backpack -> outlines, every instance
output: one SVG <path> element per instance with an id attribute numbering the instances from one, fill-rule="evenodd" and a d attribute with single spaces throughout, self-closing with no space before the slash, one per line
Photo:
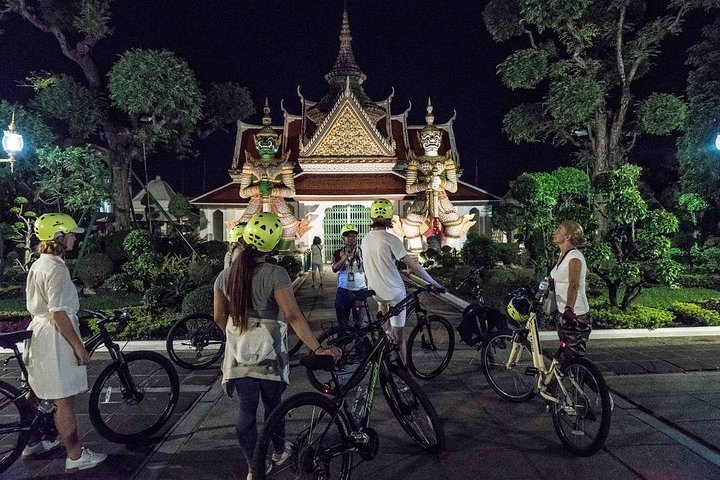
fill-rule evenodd
<path id="1" fill-rule="evenodd" d="M 460 323 L 456 328 L 463 342 L 470 346 L 474 346 L 488 338 L 490 334 L 505 328 L 506 324 L 505 316 L 498 310 L 485 306 L 474 303 L 467 306 L 462 315 L 462 319 Z"/>

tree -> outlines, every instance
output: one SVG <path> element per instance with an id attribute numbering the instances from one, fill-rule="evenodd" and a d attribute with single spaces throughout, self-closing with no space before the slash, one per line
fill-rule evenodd
<path id="1" fill-rule="evenodd" d="M 69 147 L 65 149 L 54 147 L 39 150 L 38 178 L 39 196 L 44 203 L 54 205 L 54 210 L 69 213 L 83 213 L 92 209 L 97 210 L 102 204 L 110 198 L 110 176 L 100 152 L 96 149 L 85 147 Z"/>
<path id="2" fill-rule="evenodd" d="M 600 178 L 598 187 L 608 199 L 609 236 L 606 241 L 599 240 L 593 243 L 584 251 L 592 271 L 599 275 L 608 288 L 609 301 L 611 305 L 626 310 L 647 284 L 660 282 L 669 284 L 675 281 L 680 270 L 680 265 L 672 259 L 674 251 L 671 247 L 670 235 L 678 230 L 678 219 L 671 213 L 662 209 L 650 210 L 639 189 L 640 167 L 628 163 L 606 174 Z"/>
<path id="3" fill-rule="evenodd" d="M 690 49 L 687 63 L 693 68 L 688 77 L 687 95 L 689 104 L 687 126 L 684 135 L 678 140 L 678 158 L 681 169 L 681 183 L 684 191 L 694 193 L 707 200 L 715 214 L 709 217 L 717 216 L 720 208 L 720 154 L 713 145 L 716 136 L 720 131 L 720 72 L 717 67 L 720 57 L 720 17 L 703 29 L 702 41 Z M 714 231 L 717 225 L 712 225 Z"/>
<path id="4" fill-rule="evenodd" d="M 697 193 L 687 192 L 680 195 L 678 202 L 678 210 L 687 217 L 691 225 L 691 236 L 694 247 L 699 247 L 699 242 L 700 232 L 698 226 L 698 224 L 709 204 Z"/>
<path id="5" fill-rule="evenodd" d="M 495 41 L 500 42 L 519 36 L 526 36 L 528 48 L 518 49 L 497 67 L 506 87 L 513 89 L 535 89 L 542 92 L 538 102 L 519 105 L 509 111 L 504 118 L 503 128 L 510 140 L 516 143 L 550 141 L 556 145 L 574 145 L 579 164 L 587 168 L 594 185 L 600 176 L 624 164 L 640 133 L 667 134 L 682 128 L 687 117 L 687 107 L 680 97 L 667 93 L 654 93 L 637 103 L 631 86 L 650 71 L 652 61 L 659 53 L 664 40 L 682 31 L 684 17 L 692 10 L 720 6 L 719 0 L 666 0 L 667 12 L 658 15 L 652 14 L 645 0 L 491 0 L 484 9 L 485 25 Z M 602 198 L 595 206 L 597 219 L 604 234 L 607 230 L 605 209 L 607 204 Z"/>
<path id="6" fill-rule="evenodd" d="M 205 123 L 204 133 L 227 123 L 227 111 L 202 110 L 203 96 L 192 71 L 186 62 L 166 50 L 131 50 L 123 54 L 107 74 L 108 84 L 98 69 L 94 56 L 94 48 L 98 43 L 112 34 L 110 0 L 79 0 L 72 2 L 48 2 L 41 0 L 6 0 L 2 15 L 17 14 L 35 27 L 54 36 L 63 55 L 73 61 L 82 70 L 85 85 L 68 75 L 42 75 L 29 79 L 38 94 L 34 107 L 63 128 L 71 140 L 90 141 L 101 148 L 112 173 L 112 198 L 114 206 L 116 228 L 129 229 L 131 221 L 129 169 L 132 161 L 141 158 L 141 144 L 149 150 L 163 145 L 187 155 L 192 137 L 197 137 L 199 123 Z M 237 106 L 233 112 L 239 115 L 233 121 L 254 113 L 252 106 L 248 109 L 246 90 L 232 84 L 234 88 L 210 88 L 210 94 L 222 93 L 222 100 L 208 102 L 210 106 L 227 105 L 235 97 Z M 150 118 L 147 124 L 139 123 L 143 118 Z"/>
<path id="7" fill-rule="evenodd" d="M 511 185 L 511 198 L 494 210 L 492 220 L 495 227 L 507 231 L 517 231 L 522 238 L 534 262 L 539 273 L 545 274 L 553 263 L 556 253 L 556 247 L 552 242 L 552 235 L 557 224 L 562 220 L 571 219 L 580 223 L 588 229 L 592 228 L 592 216 L 588 206 L 590 182 L 586 173 L 578 169 L 570 167 L 561 167 L 551 173 L 539 172 L 522 174 Z"/>

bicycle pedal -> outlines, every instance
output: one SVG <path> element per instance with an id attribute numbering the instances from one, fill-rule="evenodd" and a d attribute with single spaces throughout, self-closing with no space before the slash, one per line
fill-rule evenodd
<path id="1" fill-rule="evenodd" d="M 538 368 L 534 367 L 527 367 L 525 371 L 525 375 L 530 376 L 536 376 L 539 372 Z"/>

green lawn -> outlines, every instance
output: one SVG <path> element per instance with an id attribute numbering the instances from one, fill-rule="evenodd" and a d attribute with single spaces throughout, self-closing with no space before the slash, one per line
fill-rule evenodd
<path id="1" fill-rule="evenodd" d="M 111 310 L 140 304 L 142 295 L 137 293 L 128 293 L 124 294 L 102 294 L 80 297 L 80 305 L 81 309 L 102 310 Z M 18 298 L 0 299 L 0 316 L 14 312 L 25 312 L 25 297 L 16 297 Z"/>
<path id="2" fill-rule="evenodd" d="M 675 289 L 665 286 L 658 286 L 644 289 L 637 299 L 632 304 L 663 309 L 669 309 L 673 302 L 687 302 L 702 301 L 711 298 L 720 298 L 720 291 L 716 290 L 701 288 L 683 288 Z M 607 300 L 607 293 L 606 292 L 596 298 L 602 300 Z"/>

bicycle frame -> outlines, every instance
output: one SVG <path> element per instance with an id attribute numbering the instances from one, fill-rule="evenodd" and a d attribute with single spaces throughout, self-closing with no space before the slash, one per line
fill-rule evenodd
<path id="1" fill-rule="evenodd" d="M 532 310 L 524 329 L 517 330 L 513 334 L 512 348 L 505 367 L 509 369 L 512 365 L 518 361 L 522 346 L 529 347 L 532 357 L 533 365 L 536 370 L 538 392 L 541 397 L 547 401 L 560 404 L 560 400 L 548 393 L 548 387 L 553 379 L 557 380 L 560 387 L 567 399 L 567 392 L 561 380 L 563 376 L 559 371 L 559 363 L 557 353 L 553 358 L 549 367 L 547 367 L 540 346 L 537 323 L 537 313 Z M 528 333 L 526 339 L 521 338 L 524 333 Z"/>

